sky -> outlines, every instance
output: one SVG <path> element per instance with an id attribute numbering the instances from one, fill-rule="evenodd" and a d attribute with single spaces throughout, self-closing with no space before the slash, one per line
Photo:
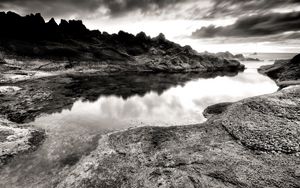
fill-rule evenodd
<path id="1" fill-rule="evenodd" d="M 0 0 L 0 11 L 13 11 L 23 15 L 31 13 L 41 13 L 46 20 L 54 17 L 58 23 L 60 19 L 78 19 L 83 20 L 84 24 L 90 29 L 96 29 L 110 33 L 116 33 L 120 30 L 126 31 L 135 34 L 142 31 L 153 37 L 160 33 L 164 33 L 166 38 L 182 45 L 189 45 L 200 52 L 206 51 L 213 52 L 228 51 L 236 53 L 272 52 L 276 53 L 280 52 L 299 53 L 300 49 L 300 0 Z"/>

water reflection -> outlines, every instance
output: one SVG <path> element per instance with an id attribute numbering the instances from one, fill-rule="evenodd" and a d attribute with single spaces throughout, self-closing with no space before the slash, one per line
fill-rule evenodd
<path id="1" fill-rule="evenodd" d="M 132 127 L 149 125 L 156 126 L 184 125 L 203 122 L 205 120 L 202 113 L 207 106 L 221 102 L 227 102 L 236 101 L 248 97 L 273 92 L 277 90 L 275 83 L 268 78 L 257 73 L 256 69 L 261 63 L 246 63 L 248 69 L 243 73 L 226 75 L 228 76 L 206 75 L 200 79 L 198 74 L 178 75 L 151 75 L 142 77 L 138 75 L 103 77 L 103 79 L 93 79 L 96 77 L 72 77 L 71 81 L 59 88 L 64 88 L 58 96 L 67 99 L 75 97 L 82 97 L 69 109 L 65 109 L 58 113 L 42 116 L 36 119 L 33 124 L 46 130 L 48 137 L 39 150 L 31 154 L 17 158 L 0 172 L 0 187 L 9 185 L 15 187 L 51 187 L 59 180 L 59 176 L 63 177 L 68 170 L 83 156 L 88 154 L 97 147 L 97 142 L 101 134 L 116 130 Z"/>
<path id="2" fill-rule="evenodd" d="M 274 92 L 277 88 L 273 81 L 268 78 L 257 73 L 256 69 L 259 63 L 247 63 L 249 68 L 244 72 L 234 77 L 230 77 L 202 78 L 190 81 L 183 85 L 178 85 L 163 92 L 159 92 L 151 91 L 142 95 L 137 91 L 135 95 L 127 96 L 128 91 L 123 90 L 115 95 L 105 96 L 101 96 L 95 101 L 91 102 L 83 100 L 76 101 L 70 110 L 64 110 L 60 113 L 53 114 L 36 119 L 35 124 L 42 126 L 51 126 L 54 124 L 69 126 L 99 127 L 105 129 L 115 129 L 126 128 L 134 126 L 149 125 L 162 126 L 187 124 L 203 122 L 205 120 L 201 113 L 207 106 L 221 102 L 233 102 L 247 97 Z M 157 84 L 154 88 L 165 87 L 159 80 L 154 82 L 138 82 L 142 88 L 144 84 L 153 83 Z M 132 93 L 135 87 L 125 87 Z"/>

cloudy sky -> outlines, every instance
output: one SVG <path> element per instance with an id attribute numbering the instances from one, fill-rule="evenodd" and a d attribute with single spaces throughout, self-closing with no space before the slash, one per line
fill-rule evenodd
<path id="1" fill-rule="evenodd" d="M 23 15 L 30 13 L 40 12 L 47 19 L 53 17 L 59 22 L 60 18 L 69 19 L 82 19 L 88 28 L 113 33 L 122 30 L 136 34 L 141 31 L 145 31 L 149 36 L 156 36 L 161 32 L 165 34 L 168 39 L 175 41 L 183 45 L 187 44 L 199 51 L 208 51 L 212 52 L 225 51 L 230 51 L 235 53 L 246 52 L 300 52 L 300 0 L 0 0 L 0 10 L 5 11 L 11 10 L 19 13 Z"/>

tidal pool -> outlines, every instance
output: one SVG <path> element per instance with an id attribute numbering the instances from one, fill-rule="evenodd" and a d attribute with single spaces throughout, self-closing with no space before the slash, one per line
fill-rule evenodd
<path id="1" fill-rule="evenodd" d="M 272 80 L 258 73 L 256 69 L 262 65 L 273 64 L 273 60 L 263 62 L 243 62 L 247 68 L 244 72 L 237 74 L 226 74 L 222 76 L 212 75 L 200 77 L 196 74 L 188 75 L 151 75 L 147 76 L 131 75 L 106 77 L 74 78 L 74 83 L 70 83 L 64 88 L 69 88 L 81 98 L 73 104 L 71 108 L 64 109 L 60 112 L 41 116 L 37 118 L 31 124 L 46 130 L 47 137 L 44 143 L 37 151 L 30 154 L 17 157 L 0 171 L 0 187 L 53 187 L 81 157 L 87 155 L 96 148 L 100 135 L 110 132 L 140 126 L 164 126 L 198 124 L 206 120 L 201 113 L 207 106 L 222 102 L 232 102 L 249 97 L 275 92 L 278 88 Z"/>
<path id="2" fill-rule="evenodd" d="M 200 123 L 205 120 L 202 113 L 207 106 L 222 102 L 233 102 L 245 98 L 258 95 L 275 92 L 277 88 L 276 84 L 267 77 L 262 75 L 257 72 L 257 68 L 262 64 L 258 62 L 246 62 L 247 69 L 242 73 L 240 73 L 236 76 L 221 76 L 214 78 L 204 78 L 194 79 L 185 83 L 170 88 L 160 93 L 154 91 L 150 91 L 142 96 L 134 93 L 130 96 L 126 98 L 119 96 L 119 93 L 103 96 L 99 93 L 100 97 L 95 101 L 92 102 L 81 99 L 74 103 L 71 109 L 64 110 L 60 113 L 56 113 L 37 118 L 34 123 L 35 125 L 43 128 L 58 125 L 64 127 L 82 127 L 86 128 L 91 127 L 93 128 L 98 127 L 102 129 L 122 129 L 130 127 L 150 125 L 151 126 L 159 126 L 182 125 Z M 148 84 L 145 79 L 143 84 Z"/>

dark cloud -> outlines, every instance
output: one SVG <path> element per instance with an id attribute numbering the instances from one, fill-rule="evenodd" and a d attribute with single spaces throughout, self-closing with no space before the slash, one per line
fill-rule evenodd
<path id="1" fill-rule="evenodd" d="M 179 3 L 185 2 L 185 0 L 120 0 L 102 0 L 102 5 L 103 5 L 109 9 L 111 15 L 121 15 L 128 12 L 138 10 L 142 10 L 140 11 L 145 12 L 152 11 L 157 9 L 161 9 L 172 6 Z"/>
<path id="2" fill-rule="evenodd" d="M 27 13 L 36 12 L 42 12 L 42 14 L 49 16 L 53 16 L 62 15 L 83 13 L 83 12 L 92 14 L 96 10 L 101 7 L 107 9 L 109 15 L 114 16 L 119 16 L 129 12 L 139 10 L 144 13 L 169 7 L 182 2 L 185 2 L 185 0 L 0 0 L 0 8 L 6 7 L 8 8 L 12 7 L 14 8 L 18 8 Z"/>
<path id="3" fill-rule="evenodd" d="M 0 10 L 9 10 L 16 11 L 22 14 L 40 12 L 47 17 L 64 17 L 75 16 L 80 19 L 84 19 L 88 17 L 99 17 L 103 16 L 120 17 L 132 12 L 137 11 L 141 12 L 144 15 L 151 15 L 166 18 L 170 17 L 174 18 L 195 19 L 212 18 L 228 16 L 239 16 L 253 14 L 270 12 L 272 8 L 290 8 L 296 5 L 300 5 L 300 0 L 0 0 Z"/>
<path id="4" fill-rule="evenodd" d="M 12 11 L 23 12 L 27 14 L 31 13 L 40 12 L 44 15 L 49 17 L 56 16 L 75 14 L 91 11 L 95 11 L 98 7 L 98 0 L 88 0 L 86 1 L 76 0 L 25 0 L 0 0 L 0 5 L 1 9 L 12 10 Z"/>
<path id="5" fill-rule="evenodd" d="M 272 13 L 260 15 L 256 15 L 247 17 L 243 17 L 239 19 L 232 25 L 221 27 L 223 26 L 217 27 L 213 25 L 207 27 L 203 27 L 199 29 L 192 33 L 192 37 L 197 38 L 202 38 L 225 37 L 247 37 L 268 36 L 278 34 L 291 31 L 300 31 L 300 12 L 292 12 L 290 13 L 286 13 L 282 14 L 278 13 Z"/>
<path id="6" fill-rule="evenodd" d="M 212 7 L 206 16 L 206 17 L 211 18 L 221 16 L 228 16 L 243 15 L 253 13 L 269 12 L 271 9 L 278 8 L 285 8 L 283 7 L 291 8 L 291 7 L 296 5 L 300 5 L 300 0 L 213 0 L 213 3 L 214 2 Z"/>

